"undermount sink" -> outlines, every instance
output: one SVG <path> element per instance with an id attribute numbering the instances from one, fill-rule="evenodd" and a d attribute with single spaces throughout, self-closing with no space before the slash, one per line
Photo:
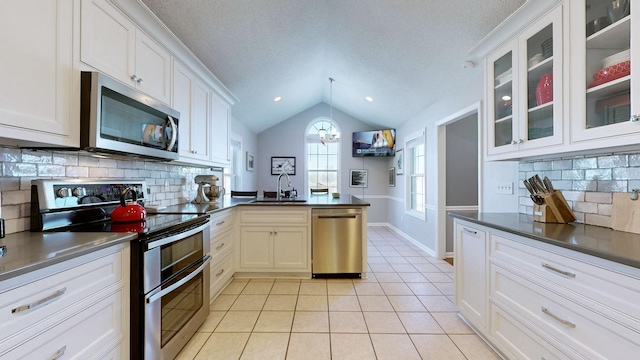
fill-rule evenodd
<path id="1" fill-rule="evenodd" d="M 252 202 L 255 203 L 277 203 L 281 204 L 290 203 L 306 203 L 307 201 L 306 199 L 292 198 L 283 198 L 279 199 L 275 198 L 266 198 L 262 199 L 257 199 Z"/>

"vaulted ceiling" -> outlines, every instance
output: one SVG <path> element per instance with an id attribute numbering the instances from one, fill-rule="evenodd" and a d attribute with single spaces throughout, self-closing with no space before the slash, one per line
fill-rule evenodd
<path id="1" fill-rule="evenodd" d="M 465 78 L 464 61 L 471 60 L 466 53 L 503 20 L 523 4 L 524 0 L 236 0 L 142 0 L 167 26 L 240 100 L 232 108 L 233 116 L 257 133 L 321 102 L 330 103 L 329 77 L 336 79 L 333 85 L 333 107 L 370 124 L 396 127 L 421 111 L 438 98 L 441 85 L 451 81 L 462 82 Z M 275 96 L 282 96 L 282 101 L 274 102 Z M 373 102 L 366 101 L 365 96 L 372 96 Z"/>

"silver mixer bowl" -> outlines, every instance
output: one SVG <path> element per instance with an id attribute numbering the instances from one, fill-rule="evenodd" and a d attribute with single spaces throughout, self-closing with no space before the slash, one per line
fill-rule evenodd
<path id="1" fill-rule="evenodd" d="M 223 196 L 225 192 L 225 190 L 222 186 L 212 185 L 214 186 L 209 186 L 204 189 L 205 196 L 211 201 L 213 201 Z"/>

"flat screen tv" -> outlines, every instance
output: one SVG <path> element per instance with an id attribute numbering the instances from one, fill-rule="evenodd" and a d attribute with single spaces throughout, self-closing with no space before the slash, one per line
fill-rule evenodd
<path id="1" fill-rule="evenodd" d="M 396 129 L 383 129 L 381 130 L 373 130 L 369 131 L 353 132 L 352 137 L 352 157 L 377 156 L 395 156 Z"/>

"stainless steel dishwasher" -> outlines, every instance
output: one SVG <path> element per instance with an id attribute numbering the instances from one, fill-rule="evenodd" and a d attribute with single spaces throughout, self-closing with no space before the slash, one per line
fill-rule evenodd
<path id="1" fill-rule="evenodd" d="M 354 208 L 334 208 L 330 209 L 312 209 L 312 271 L 313 277 L 320 276 L 327 276 L 348 275 L 361 277 L 363 263 L 362 254 L 362 210 Z"/>

